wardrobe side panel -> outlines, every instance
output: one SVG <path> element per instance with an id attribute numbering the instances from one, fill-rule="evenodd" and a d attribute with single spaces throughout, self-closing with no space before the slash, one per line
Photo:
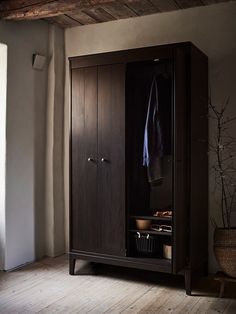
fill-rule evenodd
<path id="1" fill-rule="evenodd" d="M 71 250 L 76 250 L 94 252 L 98 251 L 98 223 L 97 200 L 97 165 L 96 161 L 97 157 L 97 67 L 92 67 L 81 69 L 72 69 L 72 92 L 71 125 L 71 215 L 70 219 L 71 227 Z M 94 160 L 89 162 L 87 158 L 91 158 Z"/>
<path id="2" fill-rule="evenodd" d="M 101 253 L 110 255 L 125 256 L 125 222 L 126 218 L 125 213 L 125 111 L 124 86 L 125 66 L 122 64 L 116 64 L 114 65 L 98 66 L 98 160 L 99 164 L 98 171 L 98 200 L 101 223 L 100 238 L 100 247 Z"/>
<path id="3" fill-rule="evenodd" d="M 208 152 L 208 71 L 208 58 L 200 51 L 196 47 L 192 46 L 191 51 L 191 133 L 191 194 L 190 205 L 191 209 L 190 216 L 190 264 L 193 269 L 203 267 L 206 269 L 208 257 Z"/>
<path id="4" fill-rule="evenodd" d="M 188 188 L 189 184 L 188 179 L 188 169 L 189 165 L 188 158 L 188 133 L 187 128 L 188 124 L 187 119 L 187 110 L 190 105 L 188 94 L 189 87 L 188 82 L 188 71 L 187 54 L 186 49 L 180 48 L 175 48 L 174 87 L 174 116 L 173 114 L 174 131 L 173 135 L 174 139 L 174 161 L 173 184 L 174 196 L 173 217 L 174 227 L 173 250 L 173 271 L 177 273 L 187 266 L 188 248 L 187 248 L 189 233 L 188 235 L 189 225 L 189 209 L 187 200 L 189 192 Z"/>

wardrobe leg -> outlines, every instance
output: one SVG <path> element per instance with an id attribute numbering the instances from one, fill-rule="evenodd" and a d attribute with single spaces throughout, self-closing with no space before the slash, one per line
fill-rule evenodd
<path id="1" fill-rule="evenodd" d="M 71 257 L 69 257 L 69 273 L 70 275 L 74 275 L 75 271 L 75 267 L 76 259 Z"/>
<path id="2" fill-rule="evenodd" d="M 185 284 L 186 294 L 190 296 L 191 295 L 192 287 L 192 273 L 190 269 L 186 269 L 185 272 Z"/>

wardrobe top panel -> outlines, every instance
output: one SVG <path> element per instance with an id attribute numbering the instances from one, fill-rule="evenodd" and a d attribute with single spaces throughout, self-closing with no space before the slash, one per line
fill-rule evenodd
<path id="1" fill-rule="evenodd" d="M 111 52 L 94 54 L 75 57 L 69 57 L 70 65 L 71 69 L 76 68 L 93 66 L 97 65 L 101 65 L 119 63 L 124 63 L 138 61 L 154 59 L 169 58 L 174 58 L 174 51 L 176 48 L 180 48 L 188 50 L 192 48 L 201 51 L 190 42 L 180 42 L 182 43 L 177 43 L 161 45 L 148 47 L 138 48 L 126 50 L 116 51 Z"/>

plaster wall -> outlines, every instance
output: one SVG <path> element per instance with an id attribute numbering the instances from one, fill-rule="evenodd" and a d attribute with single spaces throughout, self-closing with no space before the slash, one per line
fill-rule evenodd
<path id="1" fill-rule="evenodd" d="M 5 254 L 4 269 L 10 269 L 32 261 L 37 257 L 44 255 L 45 245 L 45 206 L 44 201 L 45 165 L 45 123 L 46 107 L 47 85 L 47 66 L 41 71 L 35 71 L 32 67 L 32 55 L 36 53 L 48 56 L 48 25 L 45 21 L 29 22 L 21 22 L 17 23 L 0 21 L 0 42 L 6 44 L 8 48 L 7 81 L 6 155 L 6 193 L 5 216 Z"/>

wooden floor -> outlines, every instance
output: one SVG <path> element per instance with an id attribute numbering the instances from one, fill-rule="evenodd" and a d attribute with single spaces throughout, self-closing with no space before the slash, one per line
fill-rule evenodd
<path id="1" fill-rule="evenodd" d="M 194 296 L 186 296 L 183 283 L 182 277 L 171 276 L 162 274 L 119 268 L 103 266 L 97 266 L 95 275 L 80 275 L 70 276 L 68 273 L 68 263 L 65 255 L 58 258 L 48 258 L 18 270 L 6 273 L 0 273 L 0 312 L 5 314 L 10 313 L 87 313 L 159 313 L 163 314 L 168 313 L 228 313 L 236 314 L 236 290 L 234 285 L 226 287 L 225 298 L 221 299 L 217 298 L 219 283 L 210 278 L 202 280 L 198 285 L 198 289 L 194 289 Z M 83 267 L 83 262 L 77 261 L 77 269 Z"/>

